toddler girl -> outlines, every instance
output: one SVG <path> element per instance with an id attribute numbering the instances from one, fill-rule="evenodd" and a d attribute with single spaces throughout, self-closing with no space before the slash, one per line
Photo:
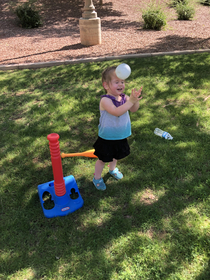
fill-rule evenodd
<path id="1" fill-rule="evenodd" d="M 109 161 L 109 173 L 118 180 L 123 178 L 123 174 L 116 168 L 117 160 L 124 158 L 130 154 L 130 150 L 127 139 L 131 134 L 131 124 L 128 110 L 131 112 L 136 112 L 140 106 L 138 101 L 142 98 L 141 95 L 142 87 L 138 91 L 133 88 L 130 97 L 124 94 L 123 92 L 125 88 L 125 81 L 118 78 L 115 73 L 116 67 L 108 67 L 102 74 L 102 83 L 107 95 L 102 96 L 99 104 L 100 112 L 98 138 L 93 146 L 95 150 L 94 154 L 98 157 L 98 159 L 95 165 L 95 172 L 93 180 L 95 187 L 99 190 L 105 190 L 106 188 L 105 184 L 101 176 L 105 163 Z"/>

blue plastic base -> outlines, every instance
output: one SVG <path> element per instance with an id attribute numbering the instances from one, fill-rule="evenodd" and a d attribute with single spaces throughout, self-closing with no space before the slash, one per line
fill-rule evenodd
<path id="1" fill-rule="evenodd" d="M 52 181 L 39 185 L 38 186 L 38 191 L 39 197 L 44 214 L 47 218 L 51 218 L 59 216 L 65 216 L 77 210 L 83 206 L 84 202 L 79 192 L 79 191 L 75 178 L 71 175 L 64 178 L 66 190 L 66 194 L 63 196 L 58 196 L 55 194 L 54 185 L 54 181 Z M 51 199 L 54 203 L 54 207 L 51 209 L 45 209 L 44 204 L 43 195 L 44 193 L 48 193 L 51 195 Z"/>

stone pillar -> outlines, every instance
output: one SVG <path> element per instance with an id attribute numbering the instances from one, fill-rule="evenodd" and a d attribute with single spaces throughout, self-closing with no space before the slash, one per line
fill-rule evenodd
<path id="1" fill-rule="evenodd" d="M 89 46 L 94 45 L 101 44 L 101 21 L 99 17 L 97 17 L 97 13 L 95 12 L 95 8 L 92 2 L 92 0 L 85 0 L 85 5 L 83 9 L 83 12 L 82 17 L 79 21 L 80 33 L 81 44 L 84 45 Z"/>

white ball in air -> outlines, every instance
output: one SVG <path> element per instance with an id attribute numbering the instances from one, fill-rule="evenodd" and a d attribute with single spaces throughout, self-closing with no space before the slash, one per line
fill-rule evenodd
<path id="1" fill-rule="evenodd" d="M 118 65 L 115 71 L 116 74 L 118 78 L 123 80 L 128 78 L 129 77 L 131 73 L 131 69 L 129 65 L 124 63 L 123 63 L 119 65 Z"/>

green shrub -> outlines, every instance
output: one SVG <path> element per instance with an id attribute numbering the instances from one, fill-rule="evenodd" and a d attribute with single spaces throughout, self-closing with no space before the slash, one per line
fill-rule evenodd
<path id="1" fill-rule="evenodd" d="M 160 7 L 150 6 L 149 8 L 144 11 L 143 10 L 142 17 L 144 21 L 144 28 L 148 29 L 159 30 L 166 25 L 166 16 Z"/>
<path id="2" fill-rule="evenodd" d="M 35 8 L 32 2 L 26 2 L 20 5 L 15 8 L 15 13 L 18 17 L 20 21 L 22 27 L 27 28 L 35 28 L 41 26 L 41 17 L 39 13 Z"/>
<path id="3" fill-rule="evenodd" d="M 192 19 L 195 13 L 195 11 L 194 7 L 193 7 L 188 4 L 184 4 L 180 2 L 180 3 L 177 4 L 175 9 L 176 9 L 177 14 L 178 16 L 178 20 L 188 20 Z"/>
<path id="4" fill-rule="evenodd" d="M 200 3 L 207 6 L 210 6 L 210 0 L 201 0 Z"/>
<path id="5" fill-rule="evenodd" d="M 180 3 L 185 4 L 189 3 L 188 2 L 188 0 L 172 0 L 171 3 L 172 6 L 174 7 Z"/>

